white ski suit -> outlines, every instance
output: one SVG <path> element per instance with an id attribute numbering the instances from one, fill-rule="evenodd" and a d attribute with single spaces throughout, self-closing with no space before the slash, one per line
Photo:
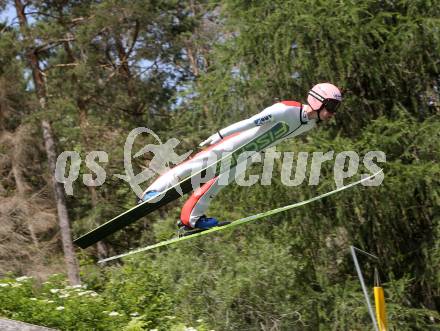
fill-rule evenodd
<path id="1" fill-rule="evenodd" d="M 238 122 L 220 130 L 205 141 L 211 145 L 206 149 L 161 175 L 158 179 L 149 186 L 145 192 L 154 191 L 161 192 L 200 170 L 229 153 L 271 130 L 277 123 L 284 122 L 288 127 L 288 132 L 278 139 L 274 139 L 267 145 L 263 149 L 273 146 L 286 139 L 294 137 L 311 129 L 316 126 L 316 120 L 309 120 L 301 103 L 293 101 L 283 101 L 266 108 L 261 112 L 248 119 Z M 211 201 L 223 187 L 234 180 L 238 174 L 237 165 L 213 178 L 202 178 L 197 175 L 192 183 L 197 188 L 183 206 L 181 213 L 181 220 L 183 224 L 193 227 L 200 216 L 204 215 Z M 249 157 L 238 162 L 249 162 Z M 239 166 L 240 171 L 244 171 L 247 167 Z"/>

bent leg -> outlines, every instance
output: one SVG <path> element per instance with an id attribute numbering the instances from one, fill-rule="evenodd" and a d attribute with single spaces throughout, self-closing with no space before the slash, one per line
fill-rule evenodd
<path id="1" fill-rule="evenodd" d="M 195 191 L 185 203 L 182 209 L 180 218 L 183 224 L 190 227 L 195 227 L 195 224 L 199 218 L 205 214 L 211 202 L 214 198 L 221 190 L 223 188 L 232 182 L 235 178 L 237 168 L 235 167 L 228 172 L 221 174 L 221 175 L 210 180 Z"/>
<path id="2" fill-rule="evenodd" d="M 218 177 L 216 177 L 203 184 L 200 188 L 196 189 L 190 197 L 185 203 L 182 209 L 180 218 L 183 224 L 190 227 L 195 227 L 195 224 L 200 216 L 202 216 L 204 212 L 208 207 L 210 202 L 215 195 L 217 190 L 220 191 L 220 190 L 216 184 L 218 180 Z"/>

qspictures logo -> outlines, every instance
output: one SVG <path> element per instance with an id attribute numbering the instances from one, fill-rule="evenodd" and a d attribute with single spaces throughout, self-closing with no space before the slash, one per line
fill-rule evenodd
<path id="1" fill-rule="evenodd" d="M 381 151 L 371 151 L 362 156 L 354 151 L 345 151 L 337 153 L 333 151 L 321 152 L 277 152 L 273 145 L 289 133 L 289 127 L 283 122 L 276 124 L 266 132 L 235 150 L 223 150 L 219 147 L 213 146 L 191 157 L 192 150 L 180 155 L 174 150 L 181 142 L 176 138 L 171 138 L 164 142 L 151 129 L 144 127 L 136 128 L 129 133 L 124 146 L 124 166 L 125 174 L 118 174 L 114 176 L 128 183 L 135 194 L 141 199 L 145 189 L 140 186 L 154 178 L 155 182 L 165 181 L 168 187 L 175 186 L 179 192 L 179 182 L 186 177 L 193 177 L 199 179 L 192 181 L 193 189 L 199 188 L 200 184 L 216 176 L 220 176 L 219 185 L 227 185 L 233 181 L 240 186 L 250 186 L 258 183 L 262 185 L 271 185 L 274 177 L 278 178 L 284 186 L 299 186 L 306 180 L 308 171 L 308 185 L 318 185 L 322 174 L 322 167 L 325 162 L 333 162 L 333 175 L 335 183 L 338 188 L 344 186 L 344 181 L 358 174 L 361 163 L 369 173 L 361 174 L 363 178 L 382 170 L 377 163 L 386 163 L 386 154 Z M 79 177 L 81 165 L 83 161 L 79 153 L 75 151 L 65 151 L 58 156 L 55 177 L 58 182 L 63 183 L 67 195 L 73 195 L 73 184 Z M 105 183 L 107 175 L 103 165 L 109 161 L 109 154 L 104 151 L 91 151 L 86 156 L 84 162 L 91 173 L 83 174 L 82 179 L 85 186 L 100 186 Z M 151 153 L 152 157 L 148 165 L 139 173 L 135 175 L 132 164 L 132 160 L 147 153 Z M 151 135 L 158 144 L 147 144 L 133 155 L 132 151 L 134 142 L 139 135 Z M 379 186 L 385 177 L 382 172 L 370 180 L 363 182 L 363 186 Z M 262 174 L 246 174 L 246 169 L 253 163 L 262 163 Z M 281 163 L 281 171 L 274 171 L 276 162 Z"/>

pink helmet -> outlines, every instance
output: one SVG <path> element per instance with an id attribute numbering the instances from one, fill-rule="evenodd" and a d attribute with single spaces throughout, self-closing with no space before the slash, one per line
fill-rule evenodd
<path id="1" fill-rule="evenodd" d="M 342 100 L 341 92 L 337 87 L 332 84 L 328 83 L 320 83 L 316 85 L 309 91 L 307 101 L 311 108 L 318 111 L 325 107 L 329 112 L 335 112 Z"/>

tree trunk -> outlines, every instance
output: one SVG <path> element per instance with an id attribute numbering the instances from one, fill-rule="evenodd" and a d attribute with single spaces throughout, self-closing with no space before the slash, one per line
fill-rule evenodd
<path id="1" fill-rule="evenodd" d="M 78 265 L 76 261 L 70 228 L 70 223 L 67 210 L 63 188 L 60 183 L 56 182 L 54 177 L 56 165 L 56 154 L 55 143 L 50 123 L 46 120 L 42 120 L 41 124 L 51 179 L 53 187 L 54 197 L 56 204 L 63 249 L 67 270 L 68 279 L 72 285 L 80 284 L 79 269 Z M 31 68 L 37 96 L 39 100 L 41 110 L 44 110 L 46 106 L 46 88 L 44 78 L 40 69 L 38 55 L 34 49 L 30 48 L 26 55 Z M 25 8 L 21 0 L 15 0 L 15 7 L 24 39 L 28 38 L 27 30 L 28 28 L 27 19 L 24 12 Z"/>
<path id="2" fill-rule="evenodd" d="M 55 197 L 63 248 L 65 260 L 67 267 L 68 278 L 71 284 L 75 285 L 80 284 L 79 269 L 76 261 L 70 228 L 70 224 L 65 199 L 63 186 L 54 179 L 56 164 L 56 154 L 54 141 L 50 123 L 43 119 L 42 125 L 45 148 L 48 158 L 48 163 L 52 179 L 53 189 Z"/>

